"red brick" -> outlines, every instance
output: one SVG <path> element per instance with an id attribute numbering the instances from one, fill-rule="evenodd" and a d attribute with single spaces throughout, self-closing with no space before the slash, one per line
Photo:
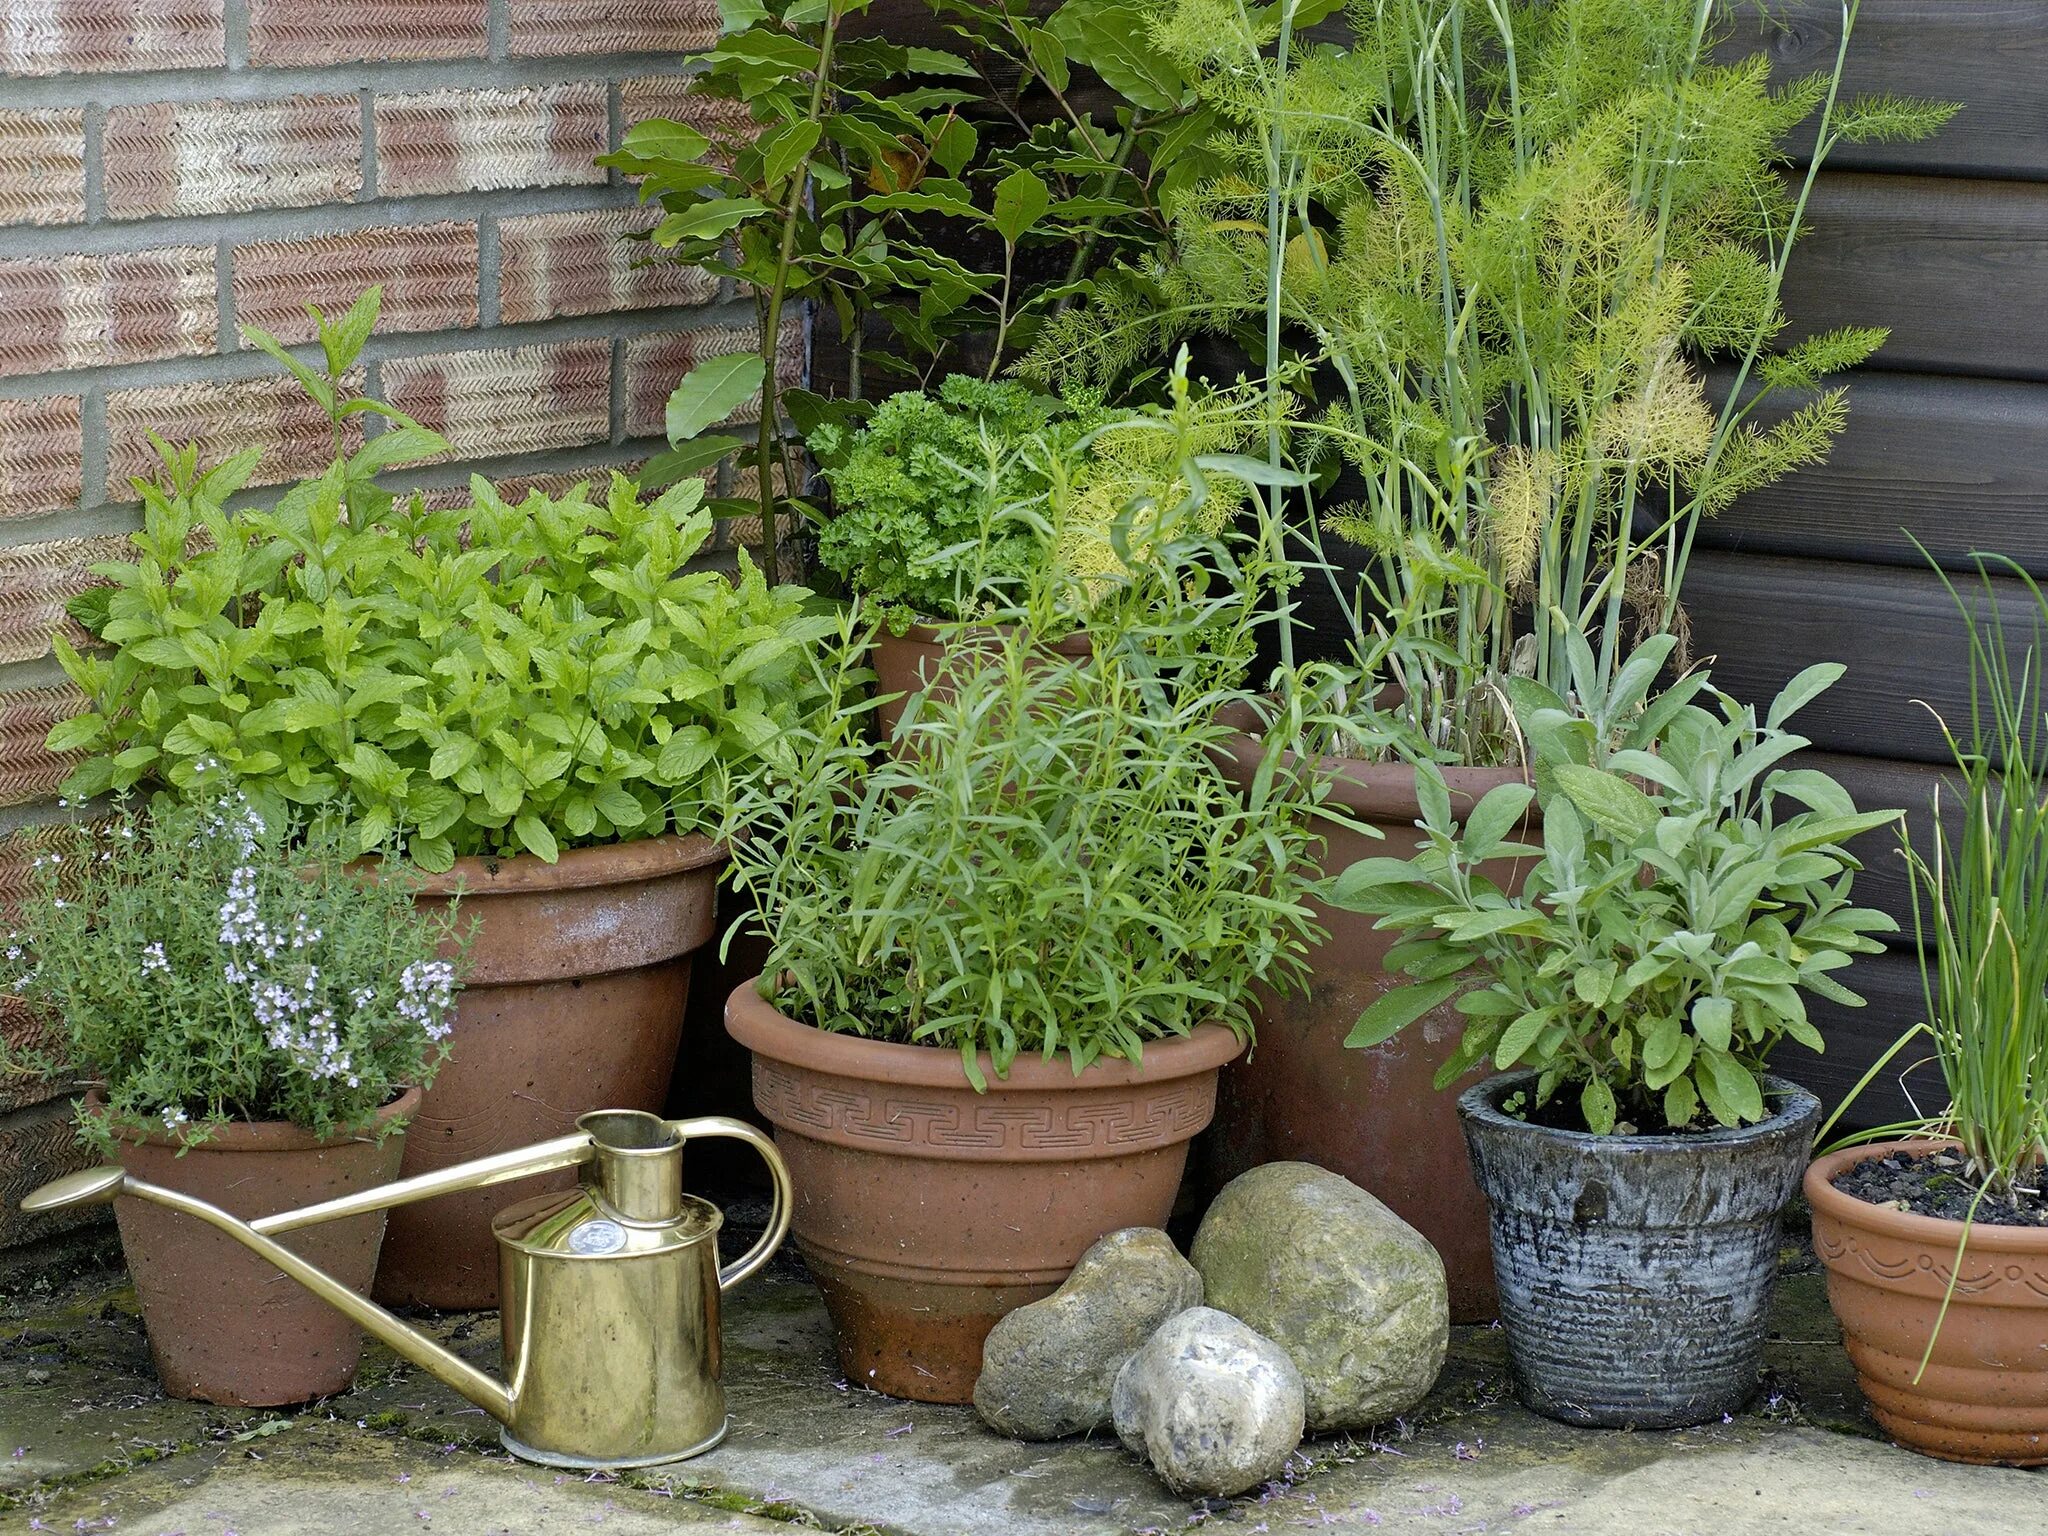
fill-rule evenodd
<path id="1" fill-rule="evenodd" d="M 222 67 L 226 62 L 222 0 L 7 0 L 0 8 L 0 74 L 33 75 Z"/>
<path id="2" fill-rule="evenodd" d="M 218 323 L 213 247 L 186 246 L 96 255 L 71 254 L 0 263 L 0 377 L 208 353 L 217 349 Z"/>
<path id="3" fill-rule="evenodd" d="M 0 663 L 37 659 L 49 653 L 51 636 L 61 629 L 75 642 L 83 643 L 87 637 L 65 614 L 64 602 L 100 582 L 89 570 L 92 564 L 120 557 L 130 549 L 126 535 L 114 534 L 21 545 L 0 549 Z M 4 774 L 0 774 L 0 803 L 6 803 Z"/>
<path id="4" fill-rule="evenodd" d="M 655 246 L 625 238 L 630 233 L 647 231 L 660 219 L 660 210 L 625 207 L 505 218 L 499 221 L 501 259 L 500 320 L 518 324 L 563 315 L 576 315 L 706 302 L 716 295 L 716 278 L 666 258 Z"/>
<path id="5" fill-rule="evenodd" d="M 467 351 L 394 359 L 382 364 L 381 375 L 387 402 L 450 440 L 456 457 L 501 455 L 591 444 L 607 439 L 610 431 L 610 340 L 600 337 L 509 349 Z"/>
<path id="6" fill-rule="evenodd" d="M 107 498 L 116 501 L 134 500 L 130 479 L 154 477 L 161 463 L 147 436 L 152 432 L 170 444 L 197 443 L 202 463 L 212 464 L 253 446 L 265 451 L 251 484 L 272 484 L 323 470 L 333 456 L 328 418 L 291 378 L 266 375 L 251 379 L 110 391 L 106 403 L 108 457 Z M 351 450 L 361 442 L 361 415 L 350 417 L 344 444 Z M 350 389 L 362 387 L 359 373 L 346 379 Z"/>
<path id="7" fill-rule="evenodd" d="M 222 213 L 265 207 L 298 207 L 349 200 L 361 189 L 361 122 L 359 101 L 353 95 L 322 95 L 253 102 L 212 101 L 115 106 L 108 111 L 102 143 L 106 211 L 113 218 Z"/>
<path id="8" fill-rule="evenodd" d="M 0 400 L 0 520 L 65 508 L 77 504 L 82 494 L 82 399 L 74 394 L 24 399 Z"/>
<path id="9" fill-rule="evenodd" d="M 643 455 L 622 461 L 589 463 L 576 470 L 523 475 L 493 476 L 491 482 L 500 497 L 512 505 L 520 505 L 535 491 L 557 500 L 565 498 L 574 487 L 583 486 L 590 500 L 599 501 L 606 493 L 611 475 L 614 471 L 635 479 L 648 460 Z M 474 500 L 468 485 L 433 488 L 420 492 L 422 501 L 430 509 L 468 508 Z"/>
<path id="10" fill-rule="evenodd" d="M 379 193 L 388 197 L 552 185 L 602 183 L 606 174 L 594 158 L 605 151 L 607 130 L 606 86 L 601 80 L 514 89 L 456 89 L 379 98 L 375 105 Z"/>
<path id="11" fill-rule="evenodd" d="M 507 0 L 510 52 L 516 57 L 641 52 L 688 52 L 709 48 L 720 34 L 717 0 Z"/>
<path id="12" fill-rule="evenodd" d="M 703 360 L 754 348 L 759 333 L 751 326 L 716 326 L 636 338 L 627 344 L 624 362 L 624 428 L 626 437 L 665 436 L 666 402 L 682 378 Z M 778 354 L 778 387 L 794 387 L 801 383 L 806 356 L 804 331 L 800 320 L 784 324 Z M 734 411 L 731 422 L 742 423 L 758 420 L 759 396 Z"/>
<path id="13" fill-rule="evenodd" d="M 0 225 L 77 223 L 84 219 L 84 132 L 82 108 L 30 111 L 0 110 Z"/>
<path id="14" fill-rule="evenodd" d="M 485 57 L 488 50 L 487 0 L 299 0 L 249 0 L 249 57 L 255 66 L 314 66 L 348 62 Z"/>
<path id="15" fill-rule="evenodd" d="M 43 746 L 48 733 L 57 724 L 84 710 L 85 696 L 69 681 L 57 685 L 0 694 L 0 805 L 19 805 L 52 795 L 78 761 L 81 754 L 53 755 Z M 27 888 L 26 871 L 0 858 L 0 895 L 10 906 Z M 6 839 L 10 850 L 18 836 Z"/>
<path id="16" fill-rule="evenodd" d="M 622 132 L 642 121 L 659 118 L 685 123 L 704 133 L 729 153 L 757 136 L 763 125 L 755 122 L 744 103 L 705 94 L 697 88 L 694 76 L 681 74 L 661 74 L 628 78 L 620 84 Z"/>
<path id="17" fill-rule="evenodd" d="M 383 286 L 378 331 L 388 333 L 466 328 L 478 324 L 479 264 L 477 226 L 467 221 L 383 227 L 297 240 L 263 242 L 238 246 L 233 253 L 233 293 L 238 323 L 253 323 L 290 344 L 314 339 L 318 330 L 304 306 L 314 304 L 331 316 L 344 311 L 371 285 Z"/>

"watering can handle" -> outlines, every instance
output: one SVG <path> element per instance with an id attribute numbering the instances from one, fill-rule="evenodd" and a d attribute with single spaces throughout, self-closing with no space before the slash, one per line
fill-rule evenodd
<path id="1" fill-rule="evenodd" d="M 722 1137 L 746 1142 L 758 1152 L 769 1171 L 773 1188 L 773 1202 L 769 1223 L 763 1235 L 747 1253 L 719 1270 L 720 1291 L 728 1290 L 757 1271 L 773 1256 L 787 1234 L 791 1219 L 791 1187 L 788 1169 L 770 1137 L 746 1122 L 723 1116 L 709 1116 L 670 1122 L 677 1133 L 686 1140 L 703 1137 Z"/>

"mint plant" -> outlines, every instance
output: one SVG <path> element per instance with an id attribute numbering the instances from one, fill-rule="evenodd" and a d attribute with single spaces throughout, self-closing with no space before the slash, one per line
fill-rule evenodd
<path id="1" fill-rule="evenodd" d="M 5 947 L 6 985 L 53 1021 L 70 1063 L 99 1081 L 106 1108 L 81 1117 L 81 1136 L 106 1151 L 118 1131 L 148 1131 L 194 1145 L 226 1121 L 286 1121 L 323 1136 L 368 1129 L 377 1111 L 407 1088 L 429 1084 L 448 1050 L 463 937 L 453 912 L 421 910 L 411 899 L 416 878 L 393 860 L 375 878 L 350 865 L 358 844 L 331 817 L 300 823 L 263 815 L 210 763 L 198 766 L 193 798 L 170 799 L 145 818 L 132 802 L 97 824 L 74 824 L 34 866 L 31 891 Z"/>
<path id="2" fill-rule="evenodd" d="M 1645 707 L 1645 693 L 1677 642 L 1667 634 L 1645 642 L 1602 690 L 1593 653 L 1582 637 L 1572 637 L 1573 688 L 1591 707 L 1577 707 L 1526 679 L 1516 690 L 1536 762 L 1537 787 L 1515 783 L 1493 789 L 1459 823 L 1441 773 L 1428 763 L 1416 770 L 1426 844 L 1413 859 L 1361 859 L 1331 880 L 1327 899 L 1400 934 L 1387 968 L 1411 978 L 1366 1008 L 1346 1045 L 1371 1047 L 1453 998 L 1465 1021 L 1459 1044 L 1436 1078 L 1442 1088 L 1479 1063 L 1537 1071 L 1531 1114 L 1569 1088 L 1586 1129 L 1598 1134 L 1754 1124 L 1768 1115 L 1758 1074 L 1783 1037 L 1822 1050 L 1803 993 L 1858 1007 L 1863 1001 L 1832 975 L 1898 925 L 1887 914 L 1849 904 L 1856 860 L 1842 844 L 1898 820 L 1896 811 L 1858 812 L 1842 787 L 1819 770 L 1781 765 L 1808 742 L 1785 722 L 1842 675 L 1838 663 L 1811 667 L 1790 682 L 1765 714 L 1709 689 L 1705 674 L 1693 674 Z M 1521 892 L 1510 896 L 1484 870 L 1490 860 L 1534 858 Z M 1539 793 L 1542 847 L 1515 840 Z"/>
<path id="3" fill-rule="evenodd" d="M 109 651 L 81 651 L 57 637 L 57 657 L 90 706 L 49 734 L 51 751 L 90 753 L 64 787 L 78 798 L 150 784 L 190 789 L 206 761 L 218 761 L 268 819 L 293 806 L 337 806 L 357 852 L 393 840 L 422 868 L 445 871 L 459 855 L 530 853 L 552 863 L 562 848 L 726 826 L 735 782 L 788 754 L 783 738 L 816 697 L 806 650 L 832 628 L 799 587 L 771 587 L 742 550 L 737 576 L 686 568 L 713 530 L 699 480 L 684 480 L 650 502 L 620 475 L 595 500 L 581 488 L 512 505 L 478 477 L 466 506 L 434 510 L 379 488 L 375 473 L 447 445 L 385 407 L 350 395 L 342 381 L 376 316 L 375 289 L 344 322 L 321 325 L 328 371 L 310 371 L 264 337 L 336 423 L 368 410 L 393 418 L 384 432 L 266 507 L 229 505 L 256 462 L 253 452 L 203 471 L 190 452 L 165 448 L 159 480 L 137 485 L 144 511 L 133 558 L 94 567 L 107 583 L 73 602 L 71 612 Z"/>

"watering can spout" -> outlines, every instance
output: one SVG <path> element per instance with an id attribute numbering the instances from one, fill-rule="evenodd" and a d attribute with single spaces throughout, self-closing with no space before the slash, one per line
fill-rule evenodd
<path id="1" fill-rule="evenodd" d="M 38 1212 L 138 1198 L 187 1214 L 228 1234 L 331 1305 L 403 1358 L 437 1378 L 506 1426 L 507 1446 L 526 1458 L 564 1466 L 629 1466 L 655 1463 L 706 1449 L 724 1433 L 723 1398 L 717 1387 L 716 1296 L 764 1264 L 787 1234 L 788 1176 L 770 1141 L 749 1125 L 720 1117 L 669 1122 L 643 1112 L 611 1110 L 584 1115 L 574 1134 L 250 1222 L 176 1190 L 135 1179 L 116 1166 L 84 1170 L 46 1184 L 22 1201 L 23 1211 Z M 502 1213 L 496 1226 L 507 1275 L 504 1321 L 506 1383 L 489 1376 L 277 1241 L 276 1234 L 466 1189 L 483 1187 L 587 1164 L 582 1189 L 528 1200 Z M 686 1140 L 707 1134 L 746 1140 L 762 1152 L 774 1180 L 775 1204 L 768 1230 L 744 1258 L 716 1267 L 717 1210 L 681 1190 L 681 1151 Z M 609 1357 L 591 1351 L 609 1312 L 619 1349 Z M 661 1299 L 685 1296 L 695 1305 L 663 1319 Z M 669 1406 L 650 1415 L 643 1407 L 649 1399 Z"/>

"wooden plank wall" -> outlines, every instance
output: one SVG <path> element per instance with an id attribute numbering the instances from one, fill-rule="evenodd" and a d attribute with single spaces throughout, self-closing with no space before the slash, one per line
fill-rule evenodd
<path id="1" fill-rule="evenodd" d="M 1795 335 L 1847 324 L 1890 326 L 1890 342 L 1851 383 L 1851 423 L 1830 462 L 1746 500 L 1706 527 L 1685 591 L 1697 653 L 1711 657 L 1721 686 L 1758 701 L 1814 660 L 1845 660 L 1850 676 L 1801 719 L 1822 762 L 1868 807 L 1906 807 L 1923 841 L 1946 754 L 1936 713 L 1960 720 L 1968 694 L 1964 627 L 1948 592 L 1907 536 L 1914 535 L 1952 572 L 1968 573 L 1971 550 L 1999 550 L 2048 579 L 2048 0 L 1863 0 L 1845 87 L 1850 94 L 1887 92 L 1963 102 L 1963 112 L 1931 143 L 1842 148 L 1815 189 L 1809 237 L 1794 259 L 1786 300 Z M 1866 1010 L 1818 1009 L 1831 1049 L 1823 1056 L 1788 1050 L 1781 1065 L 1833 1103 L 1922 1012 L 1917 965 L 1908 938 L 1856 965 L 1850 983 L 1871 997 Z M 1840 38 L 1840 0 L 1772 0 L 1770 21 L 1748 21 L 1737 51 L 1767 48 L 1783 78 L 1830 66 Z M 1943 1103 L 1937 1078 L 1923 1066 L 1903 1083 L 1890 1073 L 1860 1098 L 1853 1120 L 1881 1124 Z M 1907 879 L 1893 840 L 1865 839 L 1865 896 L 1911 925 Z M 892 37 L 938 41 L 916 0 L 885 0 L 875 16 Z M 2001 597 L 2017 615 L 2017 583 L 2002 582 Z M 1311 614 L 1321 606 L 1313 582 L 1302 595 Z"/>

